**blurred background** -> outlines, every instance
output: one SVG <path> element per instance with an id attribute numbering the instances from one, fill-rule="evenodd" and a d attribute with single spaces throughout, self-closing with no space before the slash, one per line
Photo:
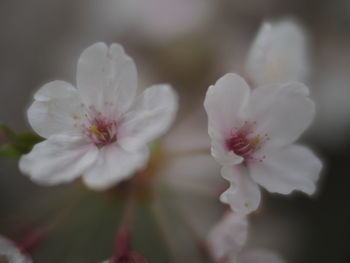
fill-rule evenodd
<path id="1" fill-rule="evenodd" d="M 170 82 L 180 94 L 181 108 L 172 132 L 164 138 L 166 148 L 174 152 L 190 142 L 201 146 L 207 144 L 205 115 L 202 105 L 206 89 L 226 72 L 241 72 L 250 46 L 263 20 L 293 17 L 303 26 L 309 40 L 310 72 L 306 80 L 317 108 L 317 115 L 312 127 L 304 135 L 301 141 L 311 147 L 324 162 L 324 170 L 315 196 L 311 198 L 298 192 L 288 196 L 264 193 L 262 208 L 250 217 L 249 247 L 266 248 L 274 250 L 289 262 L 309 263 L 314 262 L 350 262 L 350 211 L 348 203 L 350 199 L 350 175 L 348 166 L 350 146 L 350 0 L 243 0 L 150 0 L 146 1 L 128 0 L 0 0 L 0 121 L 16 131 L 30 130 L 25 113 L 35 91 L 46 82 L 59 79 L 75 84 L 76 62 L 83 49 L 98 41 L 121 43 L 136 63 L 140 77 L 140 88 L 159 82 Z M 77 184 L 45 188 L 35 185 L 18 171 L 17 160 L 0 159 L 0 233 L 15 238 L 24 229 L 48 220 L 55 222 L 53 229 L 39 248 L 33 252 L 35 262 L 98 262 L 112 255 L 113 240 L 123 206 L 123 198 L 118 195 L 94 193 Z M 189 221 L 203 239 L 224 209 L 217 197 L 209 193 L 205 185 L 227 186 L 219 177 L 219 168 L 211 158 L 191 155 L 193 159 L 179 158 L 164 163 L 158 170 L 160 187 L 152 187 L 157 197 L 140 203 L 137 212 L 133 246 L 152 262 L 206 262 L 197 258 L 198 250 L 190 240 Z M 173 204 L 182 212 L 174 213 Z"/>

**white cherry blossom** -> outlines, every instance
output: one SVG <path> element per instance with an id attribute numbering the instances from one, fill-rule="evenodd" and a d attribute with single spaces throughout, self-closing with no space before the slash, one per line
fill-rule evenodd
<path id="1" fill-rule="evenodd" d="M 264 249 L 247 249 L 245 246 L 248 234 L 248 224 L 246 216 L 229 212 L 213 227 L 209 233 L 207 241 L 209 249 L 214 260 L 218 262 L 227 263 L 283 263 L 284 261 L 277 255 L 271 251 Z"/>
<path id="2" fill-rule="evenodd" d="M 247 240 L 248 234 L 247 227 L 248 229 L 248 224 L 246 216 L 238 214 L 233 214 L 232 212 L 228 212 L 210 231 L 208 237 L 208 243 L 211 254 L 215 260 L 219 261 L 222 259 L 227 258 L 231 255 L 234 256 L 239 253 L 242 249 Z"/>
<path id="3" fill-rule="evenodd" d="M 32 263 L 32 260 L 30 256 L 22 252 L 12 241 L 5 237 L 0 235 L 0 262 L 17 263 Z"/>
<path id="4" fill-rule="evenodd" d="M 264 22 L 261 26 L 251 47 L 246 61 L 245 72 L 254 85 L 259 86 L 268 84 L 281 83 L 291 81 L 304 81 L 307 74 L 309 66 L 308 55 L 308 42 L 305 34 L 301 26 L 294 19 L 282 19 L 284 20 L 276 21 Z"/>
<path id="5" fill-rule="evenodd" d="M 160 136 L 169 128 L 175 116 L 177 109 L 177 96 L 171 87 L 165 84 L 155 85 L 145 90 L 141 94 L 137 94 L 137 72 L 133 60 L 126 55 L 122 47 L 117 44 L 113 44 L 109 47 L 103 43 L 97 43 L 85 49 L 79 59 L 77 69 L 77 89 L 68 83 L 61 81 L 54 81 L 45 85 L 34 94 L 34 102 L 28 110 L 28 119 L 34 130 L 46 140 L 34 146 L 31 152 L 22 157 L 19 164 L 21 171 L 29 176 L 35 182 L 46 185 L 52 185 L 71 181 L 82 175 L 82 179 L 88 187 L 97 190 L 103 190 L 110 187 L 133 174 L 144 166 L 148 159 L 148 152 L 147 143 Z"/>
<path id="6" fill-rule="evenodd" d="M 246 82 L 238 75 L 230 73 L 219 79 L 214 86 L 210 86 L 207 92 L 204 104 L 208 117 L 208 131 L 211 138 L 212 145 L 211 149 L 213 157 L 223 166 L 221 172 L 222 176 L 230 182 L 230 187 L 221 196 L 221 201 L 229 204 L 234 211 L 240 213 L 248 213 L 256 209 L 260 202 L 260 185 L 269 191 L 287 195 L 294 190 L 299 190 L 309 194 L 314 193 L 315 187 L 322 165 L 318 158 L 307 148 L 294 143 L 305 129 L 310 125 L 315 112 L 314 103 L 308 98 L 309 92 L 307 87 L 299 83 L 289 83 L 277 85 L 258 87 L 252 91 Z"/>

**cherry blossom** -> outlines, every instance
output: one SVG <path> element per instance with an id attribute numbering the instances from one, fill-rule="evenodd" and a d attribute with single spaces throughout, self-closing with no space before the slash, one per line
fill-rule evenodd
<path id="1" fill-rule="evenodd" d="M 22 252 L 20 248 L 19 248 L 10 240 L 5 237 L 0 235 L 0 262 L 19 263 L 31 263 L 32 261 L 31 257 L 28 255 Z"/>
<path id="2" fill-rule="evenodd" d="M 309 66 L 308 55 L 308 43 L 306 35 L 300 25 L 294 19 L 285 19 L 278 21 L 269 21 L 262 24 L 252 44 L 246 60 L 245 71 L 249 79 L 254 85 L 259 86 L 268 84 L 281 83 L 291 81 L 304 81 L 307 75 Z"/>
<path id="3" fill-rule="evenodd" d="M 45 185 L 53 185 L 71 181 L 82 175 L 82 179 L 88 187 L 97 190 L 103 190 L 110 187 L 133 174 L 144 166 L 148 159 L 148 152 L 147 143 L 164 134 L 171 124 L 177 111 L 177 96 L 171 87 L 166 84 L 155 85 L 145 90 L 141 94 L 137 94 L 137 72 L 133 60 L 125 54 L 124 50 L 119 44 L 113 44 L 109 47 L 103 43 L 97 43 L 84 50 L 78 61 L 77 72 L 77 89 L 68 83 L 61 81 L 54 81 L 45 85 L 34 94 L 34 102 L 28 110 L 28 119 L 33 129 L 46 140 L 34 146 L 31 152 L 22 157 L 19 164 L 21 171 L 29 176 L 33 181 Z"/>
<path id="4" fill-rule="evenodd" d="M 260 203 L 260 185 L 269 191 L 287 195 L 294 190 L 299 190 L 311 195 L 315 190 L 315 184 L 319 176 L 322 164 L 308 148 L 294 143 L 305 129 L 309 126 L 313 118 L 315 110 L 314 103 L 308 98 L 309 92 L 307 87 L 300 83 L 290 83 L 259 87 L 252 91 L 246 82 L 238 74 L 229 73 L 219 79 L 214 86 L 210 86 L 207 92 L 204 104 L 208 117 L 208 131 L 211 138 L 212 145 L 211 149 L 212 155 L 222 166 L 221 175 L 230 182 L 230 187 L 220 197 L 222 202 L 228 203 L 235 212 L 248 213 L 256 209 Z"/>
<path id="5" fill-rule="evenodd" d="M 233 212 L 228 212 L 211 230 L 208 236 L 207 243 L 212 256 L 217 262 L 230 263 L 282 263 L 284 262 L 277 254 L 265 249 L 249 249 L 245 248 L 248 235 L 248 224 L 246 216 L 232 213 Z"/>

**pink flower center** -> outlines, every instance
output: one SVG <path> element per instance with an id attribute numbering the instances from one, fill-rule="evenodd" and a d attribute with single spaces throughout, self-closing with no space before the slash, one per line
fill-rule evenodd
<path id="1" fill-rule="evenodd" d="M 102 115 L 102 113 L 98 112 L 92 107 L 89 108 L 89 113 L 85 115 L 88 123 L 84 125 L 84 133 L 90 141 L 100 148 L 113 142 L 117 141 L 117 121 L 112 118 L 109 118 Z"/>
<path id="2" fill-rule="evenodd" d="M 255 122 L 251 123 L 245 122 L 243 126 L 238 128 L 232 128 L 230 136 L 225 142 L 227 150 L 235 153 L 235 154 L 244 158 L 244 161 L 251 161 L 253 160 L 261 162 L 266 157 L 256 158 L 256 152 L 260 150 L 262 145 L 269 139 L 268 135 L 266 134 L 262 136 L 254 133 L 253 128 Z"/>

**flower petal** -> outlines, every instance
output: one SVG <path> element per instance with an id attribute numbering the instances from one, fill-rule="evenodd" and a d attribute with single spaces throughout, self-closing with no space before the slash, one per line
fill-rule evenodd
<path id="1" fill-rule="evenodd" d="M 253 179 L 269 191 L 284 194 L 288 194 L 294 190 L 299 190 L 309 194 L 315 193 L 315 184 L 319 177 L 322 166 L 321 162 L 310 150 L 305 147 L 297 145 L 291 145 L 285 147 L 276 149 L 272 148 L 264 150 L 264 153 L 266 157 L 262 162 L 252 162 L 249 166 L 249 171 Z"/>
<path id="2" fill-rule="evenodd" d="M 237 262 L 242 263 L 282 263 L 286 262 L 282 259 L 276 254 L 271 251 L 263 249 L 256 249 L 252 250 L 244 251 L 237 256 Z"/>
<path id="3" fill-rule="evenodd" d="M 119 182 L 133 175 L 133 173 L 142 168 L 145 164 L 148 158 L 148 149 L 145 147 L 140 150 L 136 152 L 129 152 L 125 151 L 116 143 L 101 148 L 96 162 L 84 175 L 83 179 L 85 183 L 89 188 L 100 191 L 105 190 L 113 186 Z"/>
<path id="4" fill-rule="evenodd" d="M 247 238 L 248 230 L 248 224 L 246 216 L 233 213 L 229 212 L 213 227 L 209 233 L 208 238 L 208 246 L 215 260 L 222 263 L 224 259 L 230 257 L 228 256 L 232 254 L 236 254 L 241 251 L 242 248 L 246 242 Z"/>
<path id="5" fill-rule="evenodd" d="M 215 85 L 209 87 L 205 97 L 204 106 L 208 116 L 208 130 L 211 137 L 216 137 L 220 138 L 230 132 L 233 127 L 240 121 L 240 111 L 247 101 L 250 94 L 250 89 L 246 82 L 238 74 L 229 73 L 220 78 Z"/>
<path id="6" fill-rule="evenodd" d="M 42 137 L 47 138 L 54 134 L 75 134 L 79 131 L 76 126 L 76 119 L 81 117 L 80 100 L 78 96 L 77 91 L 71 84 L 61 81 L 54 81 L 45 85 L 36 92 L 34 96 L 35 101 L 29 108 L 27 113 L 29 122 L 34 130 Z"/>
<path id="7" fill-rule="evenodd" d="M 237 213 L 242 214 L 247 214 L 257 209 L 260 203 L 261 195 L 260 190 L 258 186 L 252 179 L 249 175 L 244 167 L 239 167 L 223 167 L 221 171 L 221 175 L 230 182 L 230 186 L 220 197 L 221 201 L 230 205 L 232 210 Z"/>
<path id="8" fill-rule="evenodd" d="M 88 106 L 93 105 L 97 110 L 102 112 L 106 110 L 106 105 L 111 105 L 118 114 L 121 114 L 127 110 L 132 103 L 137 90 L 137 72 L 136 67 L 132 59 L 125 54 L 123 47 L 117 44 L 113 44 L 109 47 L 103 43 L 96 43 L 84 50 L 78 61 L 77 78 L 77 83 L 78 89 L 87 105 Z"/>
<path id="9" fill-rule="evenodd" d="M 21 252 L 19 248 L 10 240 L 5 237 L 0 235 L 0 262 L 4 262 L 2 260 L 5 262 L 24 263 L 32 263 L 32 259 L 27 255 Z"/>
<path id="10" fill-rule="evenodd" d="M 285 20 L 275 23 L 265 22 L 261 27 L 251 48 L 246 63 L 246 71 L 250 78 L 254 83 L 257 86 L 294 81 L 303 81 L 306 75 L 308 68 L 306 39 L 301 27 L 294 20 Z"/>
<path id="11" fill-rule="evenodd" d="M 212 139 L 211 154 L 221 165 L 225 166 L 229 166 L 238 164 L 242 163 L 244 159 L 240 156 L 236 155 L 233 151 L 229 151 L 225 149 L 224 142 L 221 142 L 215 139 Z"/>
<path id="12" fill-rule="evenodd" d="M 309 92 L 307 87 L 300 83 L 288 83 L 283 85 L 273 86 L 268 86 L 256 88 L 252 93 L 249 103 L 249 108 L 247 108 L 249 117 L 252 121 L 256 121 L 255 133 L 262 135 L 267 134 L 271 140 L 268 142 L 279 145 L 285 145 L 294 142 L 310 124 L 314 116 L 315 108 L 313 101 L 308 96 Z"/>
<path id="13" fill-rule="evenodd" d="M 145 145 L 145 144 L 162 135 L 166 132 L 174 120 L 178 107 L 178 100 L 177 95 L 169 85 L 162 84 L 164 85 L 155 85 L 145 90 L 142 95 L 138 98 L 133 106 L 127 114 L 126 114 L 118 132 L 118 142 L 125 150 L 134 150 Z"/>
<path id="14" fill-rule="evenodd" d="M 20 170 L 24 173 L 29 175 L 32 180 L 40 184 L 47 185 L 52 185 L 71 181 L 79 176 L 96 161 L 98 150 L 94 145 L 87 144 L 83 138 L 77 136 L 75 137 L 63 135 L 53 135 L 43 142 L 36 144 L 30 153 L 22 156 L 19 163 Z"/>

